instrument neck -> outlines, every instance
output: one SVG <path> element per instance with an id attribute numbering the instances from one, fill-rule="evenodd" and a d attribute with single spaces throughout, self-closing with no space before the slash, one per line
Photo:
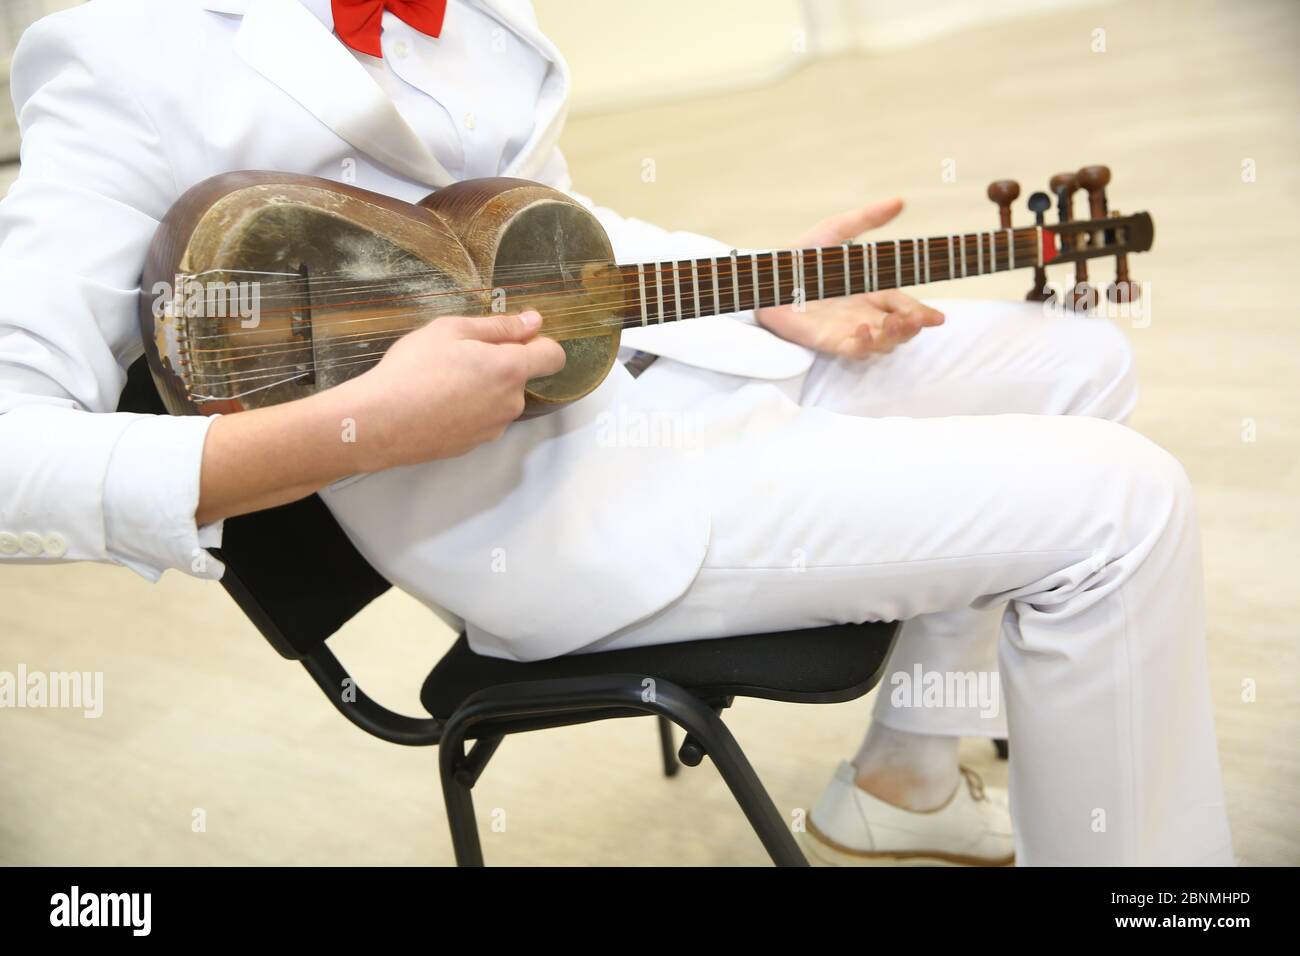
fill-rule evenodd
<path id="1" fill-rule="evenodd" d="M 623 326 L 634 327 L 807 302 L 1027 268 L 1087 255 L 1060 250 L 1054 228 L 1035 226 L 925 238 L 892 240 L 825 247 L 727 255 L 707 258 L 619 266 L 630 307 Z"/>

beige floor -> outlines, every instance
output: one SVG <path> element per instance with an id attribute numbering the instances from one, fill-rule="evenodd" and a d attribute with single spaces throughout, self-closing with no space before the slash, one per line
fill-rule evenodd
<path id="1" fill-rule="evenodd" d="M 1146 391 L 1134 425 L 1179 454 L 1195 480 L 1205 532 L 1215 706 L 1238 856 L 1247 864 L 1300 864 L 1298 701 L 1300 418 L 1296 404 L 1300 329 L 1290 279 L 1300 255 L 1297 233 L 1300 6 L 1281 2 L 1132 3 L 1058 14 L 965 34 L 902 53 L 819 63 L 763 90 L 574 121 L 564 140 L 580 188 L 630 214 L 755 245 L 789 243 L 805 223 L 855 201 L 897 192 L 912 204 L 897 233 L 908 236 L 993 225 L 986 181 L 1007 175 L 1040 189 L 1050 173 L 1100 160 L 1114 167 L 1113 206 L 1151 209 L 1158 224 L 1156 251 L 1133 264 L 1136 277 L 1152 282 L 1153 321 L 1143 329 L 1125 323 L 1139 356 Z M 418 864 L 451 860 L 431 753 L 382 745 L 343 724 L 296 666 L 276 658 L 218 589 L 174 574 L 156 588 L 119 569 L 85 566 L 61 569 L 7 568 L 0 578 L 0 670 L 102 670 L 107 682 L 106 712 L 97 722 L 50 710 L 0 712 L 0 863 L 191 863 Z M 505 824 L 484 836 L 488 859 L 498 863 L 756 864 L 765 859 L 709 765 L 667 782 L 657 772 L 653 724 L 625 721 L 507 741 L 479 787 L 480 820 Z M 742 701 L 729 720 L 784 812 L 809 805 L 835 760 L 855 747 L 870 707 L 862 701 L 822 709 Z M 420 679 L 451 638 L 412 601 L 391 594 L 334 641 L 371 693 L 411 709 Z M 1027 282 L 1020 276 L 969 283 L 961 294 L 1020 297 Z M 1005 776 L 985 743 L 971 741 L 965 755 L 996 780 Z M 1093 28 L 1106 29 L 1108 53 L 1089 52 Z M 657 182 L 641 182 L 642 159 L 656 160 Z M 206 832 L 191 831 L 194 809 L 206 810 Z M 945 159 L 956 161 L 956 182 L 940 181 Z M 1246 159 L 1255 160 L 1257 182 L 1241 181 Z M 1242 700 L 1246 680 L 1258 687 L 1254 702 Z"/>

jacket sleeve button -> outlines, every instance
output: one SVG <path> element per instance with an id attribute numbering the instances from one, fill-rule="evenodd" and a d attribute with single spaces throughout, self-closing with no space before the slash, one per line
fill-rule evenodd
<path id="1" fill-rule="evenodd" d="M 20 549 L 20 543 L 17 535 L 7 531 L 0 531 L 0 555 L 12 555 L 18 553 Z"/>
<path id="2" fill-rule="evenodd" d="M 63 536 L 55 532 L 51 532 L 45 535 L 43 543 L 45 555 L 54 558 L 60 558 L 66 554 L 67 550 L 67 544 Z"/>
<path id="3" fill-rule="evenodd" d="M 22 551 L 29 556 L 38 556 L 42 554 L 44 549 L 43 537 L 35 532 L 28 531 L 22 533 L 19 537 L 20 546 Z"/>

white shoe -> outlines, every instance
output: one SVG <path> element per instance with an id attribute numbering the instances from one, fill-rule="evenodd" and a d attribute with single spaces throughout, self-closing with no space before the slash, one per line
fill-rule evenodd
<path id="1" fill-rule="evenodd" d="M 1004 866 L 1014 864 L 1014 845 L 1010 817 L 1004 791 L 986 791 L 979 776 L 967 768 L 960 768 L 964 779 L 944 805 L 931 811 L 908 811 L 876 798 L 856 785 L 854 766 L 844 761 L 811 813 L 802 841 L 805 851 L 818 862 L 838 866 L 920 865 Z"/>

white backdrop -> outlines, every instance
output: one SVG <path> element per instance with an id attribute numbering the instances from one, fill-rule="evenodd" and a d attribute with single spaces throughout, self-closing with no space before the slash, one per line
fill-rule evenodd
<path id="1" fill-rule="evenodd" d="M 1083 4 L 1093 0 L 834 0 L 657 0 L 534 0 L 541 24 L 569 59 L 575 75 L 574 112 L 611 109 L 632 104 L 746 87 L 769 81 L 812 57 L 896 47 L 989 22 Z M 8 90 L 9 57 L 23 28 L 46 13 L 74 5 L 79 0 L 0 0 L 0 164 L 17 157 L 17 133 Z"/>
<path id="2" fill-rule="evenodd" d="M 657 0 L 652 4 L 622 0 L 533 0 L 542 26 L 567 57 L 574 71 L 573 111 L 582 112 L 750 86 L 772 79 L 811 57 L 896 48 L 983 24 L 1093 3 L 1097 0 L 773 0 Z"/>

